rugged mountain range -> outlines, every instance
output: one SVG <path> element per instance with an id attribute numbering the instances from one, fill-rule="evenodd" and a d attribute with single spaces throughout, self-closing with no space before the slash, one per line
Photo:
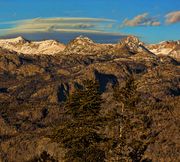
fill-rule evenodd
<path id="1" fill-rule="evenodd" d="M 147 45 L 147 48 L 152 52 L 158 55 L 166 55 L 170 56 L 179 60 L 180 58 L 180 41 L 165 41 L 158 44 L 155 44 Z"/>
<path id="2" fill-rule="evenodd" d="M 0 47 L 7 50 L 14 51 L 18 53 L 36 55 L 43 55 L 41 54 L 50 55 L 58 54 L 62 52 L 64 53 L 62 54 L 71 54 L 75 53 L 84 54 L 90 53 L 95 55 L 103 53 L 114 53 L 114 51 L 118 51 L 118 47 L 122 49 L 122 45 L 125 48 L 123 49 L 128 48 L 127 51 L 136 52 L 146 51 L 146 52 L 150 53 L 150 52 L 157 55 L 167 55 L 172 57 L 176 59 L 179 59 L 180 55 L 180 41 L 165 41 L 158 44 L 145 44 L 138 39 L 137 37 L 133 36 L 129 36 L 118 43 L 116 44 L 101 44 L 95 43 L 87 37 L 79 36 L 70 42 L 66 45 L 54 40 L 36 41 L 37 42 L 25 40 L 24 38 L 20 37 L 9 39 L 0 39 Z"/>
<path id="3" fill-rule="evenodd" d="M 153 129 L 159 133 L 155 142 L 149 146 L 144 156 L 153 161 L 179 161 L 180 143 L 179 135 L 180 131 L 179 127 L 180 125 L 179 117 L 180 113 L 179 107 L 180 99 L 180 69 L 178 60 L 178 42 L 173 42 L 173 47 L 161 45 L 169 43 L 161 43 L 157 46 L 153 45 L 146 45 L 135 37 L 130 36 L 122 40 L 116 44 L 98 44 L 87 38 L 82 36 L 73 40 L 66 46 L 58 42 L 54 41 L 31 42 L 19 37 L 15 39 L 5 40 L 0 40 L 0 136 L 0 162 L 22 162 L 27 161 L 39 155 L 45 151 L 59 161 L 63 161 L 64 151 L 57 143 L 51 141 L 49 136 L 56 125 L 60 125 L 64 119 L 63 109 L 63 105 L 69 94 L 73 92 L 75 88 L 82 86 L 82 81 L 87 78 L 99 80 L 100 86 L 100 90 L 105 101 L 103 105 L 104 109 L 113 109 L 116 105 L 112 100 L 112 89 L 114 85 L 118 83 L 122 85 L 129 76 L 133 74 L 138 84 L 138 90 L 144 96 L 144 100 L 149 100 L 160 105 L 169 105 L 170 109 L 166 109 L 162 106 L 151 112 L 154 120 Z M 173 55 L 164 53 L 157 53 L 152 50 L 164 47 L 175 49 L 177 55 Z"/>

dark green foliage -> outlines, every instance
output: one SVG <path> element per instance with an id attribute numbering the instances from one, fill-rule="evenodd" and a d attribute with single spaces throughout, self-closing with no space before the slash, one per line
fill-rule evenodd
<path id="1" fill-rule="evenodd" d="M 56 160 L 45 151 L 44 152 L 43 151 L 39 157 L 37 157 L 33 158 L 33 159 L 26 162 L 59 162 Z"/>
<path id="2" fill-rule="evenodd" d="M 117 103 L 117 107 L 115 111 L 111 113 L 111 120 L 110 124 L 112 127 L 116 127 L 116 132 L 114 132 L 113 143 L 112 148 L 111 148 L 114 155 L 112 156 L 116 156 L 116 160 L 114 161 L 128 161 L 137 162 L 141 161 L 144 154 L 149 144 L 153 142 L 155 138 L 155 134 L 153 135 L 151 127 L 152 122 L 152 118 L 149 114 L 150 109 L 150 105 L 145 105 L 146 101 L 142 101 L 140 95 L 136 89 L 137 89 L 137 87 L 133 78 L 130 78 L 126 83 L 126 85 L 121 88 L 118 84 L 114 89 L 114 99 L 115 99 Z"/>
<path id="3" fill-rule="evenodd" d="M 66 162 L 103 162 L 105 158 L 105 152 L 100 148 L 101 143 L 105 138 L 99 133 L 99 129 L 103 126 L 103 119 L 100 115 L 101 105 L 102 101 L 101 96 L 99 92 L 99 84 L 91 80 L 85 80 L 83 89 L 76 89 L 72 95 L 71 94 L 66 104 L 65 109 L 67 114 L 71 117 L 62 127 L 58 129 L 53 136 L 53 139 L 57 142 L 62 143 L 67 150 L 65 157 Z"/>
<path id="4" fill-rule="evenodd" d="M 84 88 L 82 89 L 76 89 L 76 91 L 70 96 L 68 101 L 66 105 L 67 112 L 75 117 L 86 116 L 93 116 L 99 114 L 100 108 L 101 102 L 102 104 L 101 96 L 99 92 L 99 84 L 96 82 L 90 80 L 86 80 L 85 82 L 84 80 Z"/>

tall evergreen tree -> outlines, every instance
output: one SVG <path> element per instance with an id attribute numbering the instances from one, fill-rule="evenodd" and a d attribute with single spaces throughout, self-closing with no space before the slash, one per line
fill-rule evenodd
<path id="1" fill-rule="evenodd" d="M 65 156 L 66 162 L 103 162 L 105 158 L 105 152 L 101 148 L 101 143 L 105 138 L 99 133 L 99 129 L 103 126 L 103 119 L 100 114 L 102 100 L 99 91 L 99 85 L 97 82 L 90 80 L 85 80 L 83 89 L 76 89 L 69 98 L 67 102 L 65 107 L 66 111 L 70 118 L 53 136 L 54 140 L 63 143 L 63 146 L 68 150 Z"/>
<path id="2" fill-rule="evenodd" d="M 146 151 L 148 145 L 152 142 L 153 142 L 155 136 L 152 133 L 151 125 L 152 121 L 152 119 L 150 115 L 149 114 L 150 109 L 150 105 L 146 105 L 144 101 L 142 102 L 141 96 L 140 95 L 137 90 L 137 86 L 133 77 L 131 77 L 126 83 L 126 85 L 121 88 L 118 84 L 114 89 L 114 98 L 117 103 L 117 111 L 114 111 L 111 115 L 111 125 L 116 125 L 116 129 L 117 128 L 115 133 L 116 135 L 113 140 L 114 142 L 112 149 L 112 152 L 116 155 L 113 157 L 115 157 L 114 161 L 126 161 L 139 162 L 141 161 L 145 151 Z"/>

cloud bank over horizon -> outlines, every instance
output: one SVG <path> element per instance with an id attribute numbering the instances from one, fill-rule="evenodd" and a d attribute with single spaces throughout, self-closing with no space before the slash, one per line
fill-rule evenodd
<path id="1" fill-rule="evenodd" d="M 57 31 L 66 32 L 78 32 L 101 33 L 109 33 L 112 31 L 110 30 L 113 26 L 113 25 L 116 21 L 111 19 L 95 18 L 82 18 L 74 17 L 76 18 L 70 17 L 54 17 L 50 18 L 37 18 L 24 20 L 20 20 L 7 22 L 1 22 L 0 24 L 9 24 L 10 26 L 9 28 L 3 29 L 0 30 L 1 31 L 6 32 L 4 33 L 9 34 L 23 32 L 27 33 L 40 32 L 59 32 Z"/>

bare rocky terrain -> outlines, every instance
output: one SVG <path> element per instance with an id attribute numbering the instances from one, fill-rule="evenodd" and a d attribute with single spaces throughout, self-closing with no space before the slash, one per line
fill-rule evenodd
<path id="1" fill-rule="evenodd" d="M 151 159 L 154 162 L 161 161 L 172 162 L 176 162 L 180 161 L 180 118 L 180 83 L 179 42 L 174 42 L 172 46 L 167 42 L 160 45 L 145 45 L 135 37 L 130 36 L 115 44 L 98 44 L 85 37 L 79 37 L 73 40 L 66 46 L 56 41 L 31 42 L 20 37 L 10 41 L 0 40 L 0 162 L 26 162 L 38 156 L 45 151 L 56 160 L 63 162 L 63 157 L 66 150 L 60 147 L 58 143 L 52 142 L 49 136 L 55 127 L 61 124 L 66 118 L 63 113 L 63 105 L 69 94 L 73 92 L 75 88 L 80 87 L 84 79 L 98 79 L 102 95 L 105 100 L 104 109 L 110 109 L 114 106 L 110 99 L 112 87 L 117 83 L 122 84 L 133 73 L 138 83 L 138 91 L 153 102 L 170 106 L 172 109 L 165 109 L 161 106 L 152 112 L 154 123 L 153 128 L 159 132 L 156 142 L 150 145 L 145 154 L 145 158 Z M 163 52 L 163 48 L 172 48 L 168 54 Z M 162 52 L 157 52 L 161 49 Z"/>

